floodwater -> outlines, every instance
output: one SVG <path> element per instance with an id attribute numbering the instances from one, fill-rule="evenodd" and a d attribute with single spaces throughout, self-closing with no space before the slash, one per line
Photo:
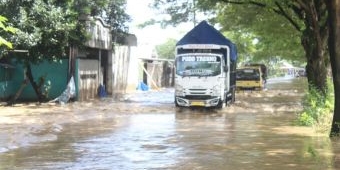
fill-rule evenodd
<path id="1" fill-rule="evenodd" d="M 9 114 L 1 118 L 7 121 L 0 121 L 1 136 L 0 142 L 0 169 L 24 170 L 29 169 L 66 170 L 85 170 L 89 169 L 104 170 L 141 170 L 158 169 L 195 170 L 217 170 L 266 169 L 331 170 L 340 169 L 340 147 L 338 139 L 331 139 L 324 135 L 316 134 L 311 128 L 295 126 L 294 122 L 297 114 L 302 109 L 301 102 L 306 85 L 304 79 L 295 79 L 281 78 L 268 81 L 266 91 L 258 92 L 245 91 L 237 93 L 236 103 L 221 110 L 197 108 L 187 108 L 179 109 L 174 107 L 173 98 L 173 89 L 163 89 L 158 91 L 140 92 L 128 95 L 118 101 L 110 99 L 97 100 L 86 103 L 73 103 L 66 105 L 48 105 L 10 108 L 20 110 L 17 114 Z M 8 108 L 0 108 L 3 114 L 9 112 Z"/>

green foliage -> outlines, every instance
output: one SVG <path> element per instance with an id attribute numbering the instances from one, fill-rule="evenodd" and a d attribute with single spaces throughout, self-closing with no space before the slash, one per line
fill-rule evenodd
<path id="1" fill-rule="evenodd" d="M 76 11 L 81 15 L 96 16 L 100 16 L 106 23 L 106 24 L 110 25 L 114 34 L 112 39 L 119 41 L 125 37 L 127 32 L 128 32 L 128 28 L 126 25 L 131 19 L 129 15 L 125 13 L 126 5 L 126 0 L 75 0 L 75 6 L 74 4 L 75 11 Z"/>
<path id="2" fill-rule="evenodd" d="M 311 116 L 305 111 L 303 112 L 299 115 L 299 116 L 298 120 L 300 125 L 307 126 L 312 126 L 314 124 L 314 120 L 312 116 Z"/>
<path id="3" fill-rule="evenodd" d="M 13 43 L 15 49 L 29 50 L 29 61 L 34 63 L 41 62 L 43 58 L 51 61 L 55 61 L 59 58 L 66 56 L 68 48 L 71 45 L 82 47 L 87 39 L 87 35 L 85 29 L 85 25 L 82 21 L 82 17 L 93 16 L 103 16 L 105 21 L 110 25 L 115 33 L 127 31 L 128 29 L 125 25 L 128 20 L 129 22 L 129 17 L 123 10 L 127 0 L 117 0 L 115 1 L 103 0 L 25 0 L 14 0 L 10 1 L 0 1 L 0 10 L 4 13 L 6 17 L 13 21 L 13 26 L 21 30 L 17 32 L 18 36 L 14 37 L 9 36 L 5 37 Z"/>
<path id="4" fill-rule="evenodd" d="M 169 59 L 174 59 L 175 57 L 175 48 L 177 41 L 178 40 L 173 39 L 169 39 L 164 43 L 156 46 L 156 50 L 158 55 L 160 58 Z"/>
<path id="5" fill-rule="evenodd" d="M 93 16 L 97 16 L 101 13 L 103 8 L 107 5 L 109 1 L 107 0 L 73 0 L 73 3 L 72 1 L 68 1 L 71 2 L 74 4 L 74 8 L 79 14 L 83 14 Z"/>
<path id="6" fill-rule="evenodd" d="M 238 59 L 238 63 L 244 63 L 256 61 L 255 62 L 262 60 L 264 58 L 254 58 L 254 56 L 253 54 L 258 50 L 256 47 L 256 40 L 257 40 L 255 35 L 250 33 L 246 34 L 240 32 L 226 31 L 224 33 L 225 37 L 226 37 L 237 44 Z"/>
<path id="7" fill-rule="evenodd" d="M 300 39 L 300 31 L 298 31 L 284 18 L 271 10 L 272 4 L 268 2 L 258 1 L 256 2 L 266 3 L 267 7 L 265 8 L 250 4 L 251 5 L 241 5 L 237 4 L 221 5 L 217 6 L 217 17 L 212 20 L 220 24 L 225 31 L 233 31 L 237 30 L 237 34 L 250 35 L 252 36 L 252 38 L 244 41 L 235 41 L 240 49 L 244 49 L 244 51 L 250 51 L 243 44 L 248 40 L 248 44 L 255 39 L 259 42 L 253 46 L 257 50 L 254 50 L 250 53 L 254 60 L 268 59 L 270 57 L 275 56 L 279 56 L 286 59 L 304 60 L 304 53 Z M 242 50 L 240 55 L 244 54 Z"/>
<path id="8" fill-rule="evenodd" d="M 52 0 L 44 1 L 46 0 L 24 1 L 14 0 L 7 2 L 0 2 L 0 10 L 4 12 L 5 15 L 13 21 L 12 25 L 19 29 L 17 33 L 18 36 L 8 38 L 13 42 L 15 49 L 28 50 L 30 57 L 24 59 L 27 59 L 31 62 L 36 63 L 41 62 L 43 58 L 52 61 L 57 59 L 66 55 L 66 51 L 69 44 L 74 36 L 78 34 L 77 38 L 83 36 L 77 29 L 77 16 L 75 12 L 71 10 L 71 3 L 61 3 L 60 1 Z"/>
<path id="9" fill-rule="evenodd" d="M 298 18 L 291 8 L 293 2 L 285 1 L 274 1 L 262 0 L 248 1 L 244 0 L 236 1 L 210 0 L 197 0 L 187 1 L 165 0 L 154 0 L 153 7 L 158 10 L 163 14 L 165 13 L 171 16 L 170 20 L 153 21 L 149 23 L 163 23 L 163 25 L 175 25 L 182 22 L 188 22 L 201 17 L 192 18 L 194 15 L 198 16 L 202 16 L 213 24 L 219 24 L 221 31 L 227 33 L 229 38 L 237 45 L 240 61 L 262 61 L 274 56 L 279 56 L 285 59 L 291 60 L 292 59 L 300 61 L 305 60 L 304 55 L 304 50 L 301 45 L 301 32 L 284 17 L 278 6 L 279 5 L 300 29 L 304 26 L 303 22 Z"/>
<path id="10" fill-rule="evenodd" d="M 15 34 L 16 31 L 18 30 L 13 27 L 9 26 L 7 26 L 8 19 L 5 17 L 0 15 L 0 47 L 4 46 L 11 49 L 13 48 L 12 43 L 8 41 L 4 38 L 3 39 L 3 35 L 8 34 L 8 33 Z"/>
<path id="11" fill-rule="evenodd" d="M 299 114 L 298 119 L 298 121 L 300 125 L 309 126 L 313 126 L 323 132 L 329 129 L 329 127 L 331 123 L 332 118 L 334 109 L 334 89 L 331 80 L 328 80 L 327 83 L 328 91 L 326 96 L 325 96 L 319 91 L 314 87 L 310 87 L 309 91 L 308 92 L 304 98 L 303 103 L 304 108 L 303 112 Z"/>
<path id="12" fill-rule="evenodd" d="M 127 22 L 131 21 L 131 19 L 129 15 L 125 13 L 126 5 L 126 0 L 116 0 L 112 1 L 109 1 L 108 4 L 103 10 L 100 17 L 104 18 L 105 22 L 112 27 L 113 36 L 113 40 L 118 43 L 124 43 L 124 39 L 127 34 L 129 30 L 129 29 L 126 25 Z"/>

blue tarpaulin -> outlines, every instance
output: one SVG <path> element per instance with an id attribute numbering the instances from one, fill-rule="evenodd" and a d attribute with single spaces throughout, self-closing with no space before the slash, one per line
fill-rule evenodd
<path id="1" fill-rule="evenodd" d="M 105 85 L 104 87 L 101 83 L 98 89 L 98 95 L 100 98 L 107 97 L 107 92 L 106 94 Z"/>
<path id="2" fill-rule="evenodd" d="M 235 44 L 234 44 L 222 34 L 212 26 L 207 23 L 206 21 L 202 21 L 195 27 L 190 31 L 181 39 L 177 42 L 176 46 L 179 46 L 189 44 L 211 44 L 227 46 L 229 47 L 231 51 L 230 52 L 231 60 L 236 61 L 237 57 L 237 53 Z"/>
<path id="3" fill-rule="evenodd" d="M 140 82 L 137 87 L 137 90 L 146 91 L 150 90 L 149 89 L 149 88 L 145 83 L 141 82 Z"/>

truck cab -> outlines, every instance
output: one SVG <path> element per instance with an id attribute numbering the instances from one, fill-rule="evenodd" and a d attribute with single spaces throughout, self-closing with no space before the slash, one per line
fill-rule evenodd
<path id="1" fill-rule="evenodd" d="M 175 51 L 176 55 L 175 64 L 175 105 L 185 107 L 197 106 L 202 107 L 213 107 L 222 108 L 227 104 L 235 102 L 236 80 L 236 69 L 237 53 L 235 44 L 234 44 L 213 27 L 205 21 L 202 21 L 177 42 Z"/>
<path id="2" fill-rule="evenodd" d="M 237 68 L 236 73 L 236 84 L 237 90 L 263 90 L 265 85 L 264 73 L 262 71 L 261 67 L 257 66 L 244 66 L 246 67 Z"/>
<path id="3" fill-rule="evenodd" d="M 175 64 L 176 68 L 175 73 L 175 102 L 176 106 L 194 106 L 215 107 L 213 106 L 222 107 L 226 100 L 226 95 L 227 89 L 225 80 L 227 68 L 226 68 L 224 59 L 222 54 L 206 53 L 189 53 L 185 54 L 177 55 Z"/>

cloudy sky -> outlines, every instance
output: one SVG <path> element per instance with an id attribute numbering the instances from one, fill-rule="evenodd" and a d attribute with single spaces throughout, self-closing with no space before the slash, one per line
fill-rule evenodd
<path id="1" fill-rule="evenodd" d="M 179 39 L 181 37 L 188 31 L 192 28 L 192 24 L 182 24 L 182 25 L 175 28 L 170 26 L 165 29 L 160 28 L 158 25 L 153 26 L 149 26 L 143 29 L 137 28 L 137 25 L 149 20 L 160 15 L 156 15 L 153 10 L 148 7 L 149 4 L 153 2 L 153 0 L 127 0 L 127 13 L 131 16 L 133 21 L 130 25 L 130 33 L 135 34 L 137 37 L 138 45 L 150 45 L 152 46 L 160 44 L 164 42 L 169 38 Z"/>

